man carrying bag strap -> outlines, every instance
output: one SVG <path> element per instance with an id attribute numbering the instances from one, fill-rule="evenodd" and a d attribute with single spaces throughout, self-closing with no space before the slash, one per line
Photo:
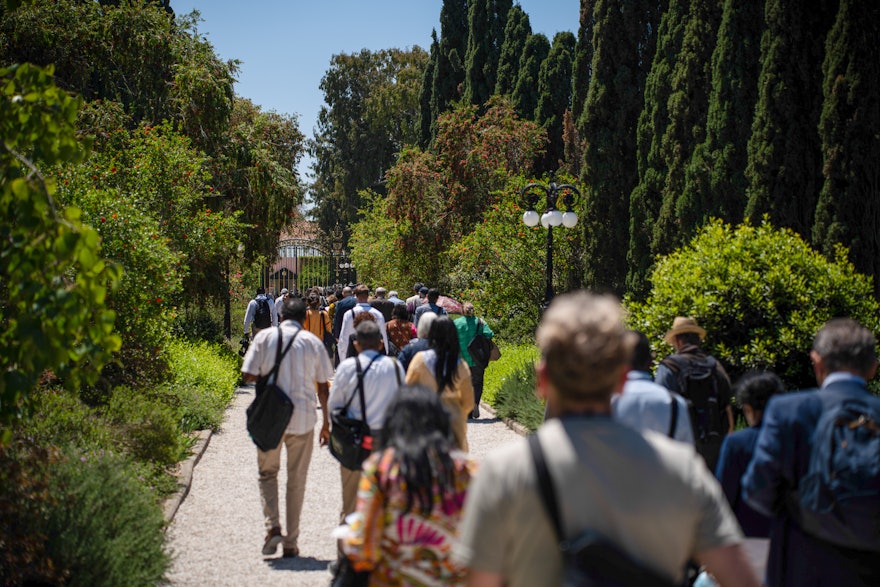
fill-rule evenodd
<path id="1" fill-rule="evenodd" d="M 278 371 L 281 361 L 290 349 L 299 333 L 295 332 L 282 352 L 283 339 L 281 326 L 277 326 L 277 348 L 275 363 L 271 371 L 266 375 L 260 377 L 255 386 L 255 399 L 247 409 L 247 429 L 252 439 L 260 450 L 267 451 L 278 446 L 294 410 L 293 404 L 285 391 L 276 384 Z"/>
<path id="2" fill-rule="evenodd" d="M 333 374 L 332 365 L 321 340 L 313 334 L 300 328 L 306 316 L 305 303 L 297 297 L 287 296 L 281 307 L 283 321 L 278 329 L 270 328 L 257 333 L 244 358 L 242 372 L 245 383 L 255 382 L 273 372 L 274 385 L 285 393 L 294 408 L 284 424 L 281 439 L 265 449 L 258 448 L 259 485 L 267 534 L 262 549 L 263 556 L 275 555 L 278 545 L 282 543 L 284 555 L 290 557 L 298 555 L 299 521 L 303 503 L 309 463 L 312 455 L 319 401 L 323 420 L 320 436 L 321 445 L 328 443 L 330 430 L 327 402 L 329 393 L 329 380 Z M 282 447 L 287 451 L 286 536 L 282 534 L 279 509 L 277 476 L 280 468 Z M 287 351 L 279 358 L 278 354 L 279 346 L 290 339 Z"/>

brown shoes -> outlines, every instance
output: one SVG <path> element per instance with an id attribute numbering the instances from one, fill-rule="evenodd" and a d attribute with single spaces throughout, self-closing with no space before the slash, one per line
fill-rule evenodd
<path id="1" fill-rule="evenodd" d="M 299 554 L 299 549 L 297 548 L 284 548 L 283 551 L 283 558 L 296 558 Z"/>
<path id="2" fill-rule="evenodd" d="M 262 549 L 262 554 L 265 556 L 270 556 L 276 553 L 278 545 L 282 542 L 283 538 L 282 533 L 280 528 L 276 527 L 269 530 Z"/>

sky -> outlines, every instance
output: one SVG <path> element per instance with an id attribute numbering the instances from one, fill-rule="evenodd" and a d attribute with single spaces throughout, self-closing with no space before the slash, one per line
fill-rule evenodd
<path id="1" fill-rule="evenodd" d="M 263 109 L 296 116 L 301 130 L 309 139 L 313 136 L 319 110 L 323 104 L 323 95 L 319 86 L 333 55 L 355 53 L 365 48 L 374 51 L 393 48 L 407 49 L 417 45 L 426 50 L 430 48 L 432 28 L 440 34 L 439 17 L 443 0 L 250 0 L 170 0 L 176 14 L 187 14 L 197 9 L 202 15 L 197 31 L 211 43 L 222 60 L 235 59 L 241 61 L 235 91 L 238 96 L 249 99 Z M 577 34 L 580 0 L 515 0 L 528 15 L 533 33 L 544 33 L 551 41 L 556 32 L 567 31 Z M 310 160 L 305 156 L 299 167 L 301 177 L 310 182 Z"/>

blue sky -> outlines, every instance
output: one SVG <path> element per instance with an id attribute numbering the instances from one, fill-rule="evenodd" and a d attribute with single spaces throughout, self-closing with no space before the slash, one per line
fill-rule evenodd
<path id="1" fill-rule="evenodd" d="M 406 48 L 416 45 L 429 50 L 432 29 L 436 28 L 439 36 L 439 15 L 443 0 L 252 0 L 248 2 L 228 0 L 172 0 L 171 4 L 177 14 L 186 14 L 198 9 L 203 21 L 199 25 L 199 32 L 209 40 L 221 58 L 241 60 L 236 93 L 253 101 L 264 109 L 297 116 L 301 131 L 308 137 L 312 136 L 323 97 L 319 84 L 329 65 L 332 55 L 369 49 Z M 533 32 L 542 32 L 551 40 L 556 32 L 570 31 L 576 34 L 578 26 L 579 0 L 519 0 L 519 4 L 529 16 Z M 299 169 L 306 180 L 310 161 L 304 160 Z"/>

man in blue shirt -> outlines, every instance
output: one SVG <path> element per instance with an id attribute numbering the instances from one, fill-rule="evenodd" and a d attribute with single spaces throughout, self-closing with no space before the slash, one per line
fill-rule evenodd
<path id="1" fill-rule="evenodd" d="M 768 403 L 754 456 L 742 480 L 744 498 L 753 508 L 772 517 L 766 583 L 770 587 L 808 587 L 833 586 L 864 587 L 880 585 L 880 552 L 875 552 L 867 545 L 863 548 L 845 547 L 806 531 L 798 520 L 802 516 L 797 492 L 809 468 L 817 425 L 822 414 L 846 402 L 856 401 L 880 411 L 880 400 L 867 389 L 866 382 L 877 373 L 876 339 L 871 332 L 851 319 L 834 319 L 827 323 L 815 337 L 810 354 L 819 389 L 774 396 Z M 877 520 L 880 513 L 880 499 L 874 499 L 872 511 L 863 512 L 865 518 Z"/>

